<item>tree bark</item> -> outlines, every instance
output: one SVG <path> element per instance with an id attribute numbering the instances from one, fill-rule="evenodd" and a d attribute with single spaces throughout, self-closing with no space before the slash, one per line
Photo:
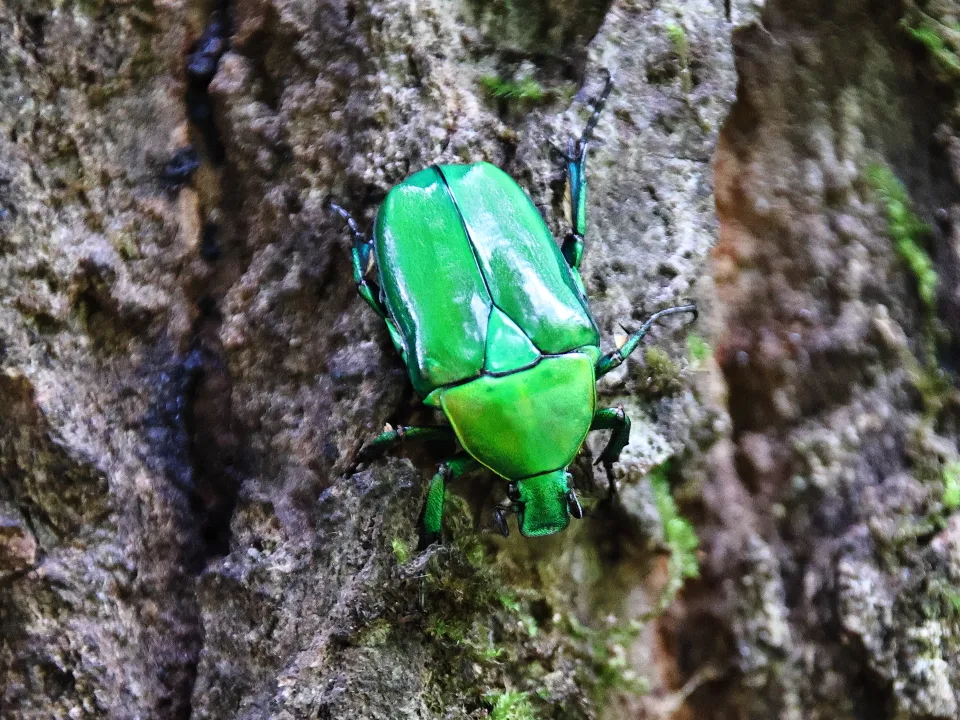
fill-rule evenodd
<path id="1" fill-rule="evenodd" d="M 669 2 L 236 0 L 220 4 L 13 1 L 0 12 L 0 717 L 141 718 L 952 718 L 960 714 L 960 532 L 949 487 L 957 450 L 958 235 L 953 5 L 769 0 L 762 9 L 744 0 Z M 416 553 L 417 520 L 429 477 L 451 448 L 430 445 L 360 466 L 356 453 L 384 425 L 438 422 L 414 396 L 382 323 L 354 292 L 347 232 L 327 205 L 337 201 L 368 227 L 389 187 L 430 163 L 490 161 L 507 170 L 530 194 L 558 239 L 565 233 L 562 172 L 551 148 L 580 133 L 607 68 L 617 81 L 591 147 L 587 250 L 583 276 L 606 347 L 657 309 L 695 297 L 703 312 L 696 326 L 665 322 L 635 356 L 597 386 L 602 406 L 623 405 L 633 420 L 632 440 L 617 466 L 620 494 L 607 500 L 603 472 L 591 465 L 605 438 L 591 439 L 573 470 L 587 515 L 560 535 L 534 541 L 490 532 L 504 483 L 481 473 L 450 489 L 444 543 Z M 937 302 L 923 302 L 923 252 L 932 257 Z M 895 202 L 930 226 L 928 232 L 892 221 Z M 908 202 L 897 201 L 875 178 L 901 180 Z"/>

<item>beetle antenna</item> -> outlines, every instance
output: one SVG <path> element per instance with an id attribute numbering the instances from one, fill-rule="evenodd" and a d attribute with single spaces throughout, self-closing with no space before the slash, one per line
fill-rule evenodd
<path id="1" fill-rule="evenodd" d="M 697 320 L 698 312 L 695 302 L 684 305 L 666 308 L 655 313 L 647 319 L 639 329 L 631 333 L 624 344 L 608 354 L 601 356 L 595 367 L 596 377 L 601 377 L 620 365 L 636 348 L 646 335 L 652 326 L 664 317 L 680 313 L 689 313 L 693 315 L 693 319 Z"/>
<path id="2" fill-rule="evenodd" d="M 685 305 L 674 309 L 678 312 L 688 312 L 693 316 L 689 322 L 691 323 L 696 321 L 699 317 L 699 309 L 693 300 L 687 298 L 682 301 Z"/>

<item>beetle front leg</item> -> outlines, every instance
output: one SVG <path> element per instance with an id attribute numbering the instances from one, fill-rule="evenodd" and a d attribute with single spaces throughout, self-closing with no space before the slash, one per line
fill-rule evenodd
<path id="1" fill-rule="evenodd" d="M 432 478 L 420 520 L 420 534 L 418 550 L 422 550 L 440 539 L 442 526 L 443 508 L 447 482 L 480 468 L 480 463 L 466 455 L 460 455 L 441 465 L 438 471 Z"/>
<path id="2" fill-rule="evenodd" d="M 600 95 L 593 104 L 593 111 L 579 139 L 570 141 L 568 151 L 564 155 L 567 180 L 565 203 L 567 215 L 572 229 L 563 242 L 561 252 L 572 269 L 579 271 L 582 260 L 586 230 L 586 211 L 587 183 L 585 167 L 588 146 L 613 85 L 612 75 L 606 70 L 606 79 L 604 87 Z"/>
<path id="3" fill-rule="evenodd" d="M 375 293 L 372 287 L 365 278 L 367 272 L 370 268 L 373 256 L 371 242 L 360 230 L 355 220 L 348 211 L 336 204 L 330 202 L 330 207 L 346 221 L 352 233 L 354 242 L 351 252 L 353 275 L 359 294 L 382 319 L 387 320 L 387 312 L 379 298 L 379 292 Z"/>
<path id="4" fill-rule="evenodd" d="M 618 349 L 600 357 L 595 367 L 595 375 L 599 378 L 621 365 L 626 358 L 634 351 L 653 325 L 660 319 L 667 316 L 680 313 L 692 313 L 695 321 L 698 315 L 697 305 L 691 304 L 672 307 L 659 311 L 653 315 L 636 331 L 629 336 L 624 344 Z"/>
<path id="5" fill-rule="evenodd" d="M 631 424 L 630 419 L 623 410 L 622 405 L 615 408 L 600 409 L 595 413 L 590 430 L 613 430 L 606 446 L 598 458 L 595 464 L 602 463 L 608 479 L 609 489 L 611 495 L 616 492 L 616 487 L 613 470 L 613 463 L 618 461 L 623 448 L 629 443 Z"/>

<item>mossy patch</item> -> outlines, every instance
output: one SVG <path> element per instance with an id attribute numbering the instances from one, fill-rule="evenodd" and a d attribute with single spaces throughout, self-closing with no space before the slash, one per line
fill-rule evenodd
<path id="1" fill-rule="evenodd" d="M 643 393 L 650 398 L 656 398 L 675 395 L 682 390 L 681 369 L 662 348 L 655 347 L 648 347 L 645 351 L 645 363 L 643 372 L 644 382 Z"/>
<path id="2" fill-rule="evenodd" d="M 506 102 L 510 104 L 522 106 L 532 106 L 545 100 L 547 93 L 541 84 L 532 78 L 524 78 L 517 80 L 507 79 L 494 75 L 488 75 L 480 78 L 480 84 L 487 96 L 492 99 Z"/>
<path id="3" fill-rule="evenodd" d="M 884 208 L 890 236 L 899 255 L 910 270 L 915 280 L 918 294 L 924 308 L 925 322 L 921 351 L 917 356 L 905 348 L 901 354 L 912 384 L 920 395 L 926 419 L 933 422 L 948 403 L 956 399 L 956 389 L 950 378 L 939 365 L 937 359 L 937 341 L 941 331 L 936 315 L 938 276 L 933 261 L 923 245 L 931 231 L 913 210 L 911 201 L 902 183 L 887 167 L 872 164 L 867 170 L 867 179 L 877 192 Z"/>
<path id="4" fill-rule="evenodd" d="M 679 64 L 681 84 L 682 88 L 685 93 L 689 93 L 692 88 L 692 79 L 690 69 L 690 45 L 688 36 L 686 30 L 680 23 L 670 21 L 666 24 L 665 29 L 673 52 L 676 57 Z"/>
<path id="5" fill-rule="evenodd" d="M 955 617 L 960 617 L 960 588 L 951 587 L 944 590 L 944 595 L 952 610 Z"/>
<path id="6" fill-rule="evenodd" d="M 531 705 L 526 692 L 507 690 L 509 691 L 487 693 L 484 698 L 491 707 L 490 720 L 537 720 L 538 716 Z"/>
<path id="7" fill-rule="evenodd" d="M 405 542 L 398 538 L 391 539 L 391 548 L 396 559 L 399 564 L 404 564 L 409 560 L 410 554 L 409 548 Z"/>
<path id="8" fill-rule="evenodd" d="M 942 471 L 943 488 L 942 501 L 944 508 L 948 511 L 953 511 L 960 507 L 960 461 L 947 462 Z"/>
<path id="9" fill-rule="evenodd" d="M 960 57 L 957 52 L 960 48 L 960 24 L 955 21 L 945 22 L 925 13 L 913 3 L 908 3 L 906 15 L 900 22 L 900 26 L 911 38 L 925 47 L 941 72 L 950 80 L 960 79 Z"/>
<path id="10" fill-rule="evenodd" d="M 712 355 L 713 351 L 709 344 L 703 338 L 696 334 L 691 334 L 687 336 L 686 343 L 689 357 L 694 364 L 701 365 L 707 362 Z"/>
<path id="11" fill-rule="evenodd" d="M 579 677 L 578 681 L 595 706 L 602 707 L 613 692 L 622 691 L 637 695 L 649 692 L 649 680 L 637 675 L 628 663 L 626 652 L 642 631 L 643 623 L 637 620 L 610 623 L 605 627 L 597 630 L 584 626 L 573 615 L 566 617 L 571 636 L 578 639 L 584 649 L 583 661 L 590 671 L 589 676 Z"/>
<path id="12" fill-rule="evenodd" d="M 374 621 L 364 628 L 357 638 L 357 644 L 366 647 L 374 647 L 382 645 L 386 643 L 391 633 L 392 629 L 390 622 L 385 619 L 381 618 Z"/>
<path id="13" fill-rule="evenodd" d="M 898 253 L 910 270 L 916 281 L 918 294 L 928 312 L 932 312 L 935 306 L 938 282 L 937 274 L 932 260 L 923 246 L 924 238 L 930 234 L 930 227 L 922 221 L 911 208 L 911 202 L 903 185 L 889 168 L 874 164 L 867 169 L 867 178 L 878 194 L 884 206 L 887 219 L 889 232 Z"/>
<path id="14" fill-rule="evenodd" d="M 450 698 L 460 698 L 465 708 L 486 706 L 492 718 L 542 718 L 563 717 L 572 720 L 592 719 L 616 692 L 643 693 L 649 688 L 648 682 L 631 667 L 628 651 L 644 626 L 641 621 L 609 618 L 597 627 L 586 626 L 575 617 L 562 598 L 552 598 L 536 589 L 508 587 L 490 541 L 473 529 L 473 518 L 468 503 L 451 493 L 445 515 L 450 543 L 430 550 L 427 560 L 414 556 L 404 568 L 419 585 L 418 614 L 405 614 L 393 624 L 427 638 L 432 657 L 425 696 L 429 708 L 441 715 L 451 712 Z M 669 536 L 676 542 L 676 534 L 672 528 Z"/>
<path id="15" fill-rule="evenodd" d="M 668 478 L 670 460 L 650 470 L 648 476 L 662 524 L 664 541 L 670 553 L 669 578 L 660 600 L 660 608 L 665 609 L 673 600 L 687 579 L 699 577 L 699 566 L 697 555 L 699 540 L 691 523 L 680 516 L 670 490 Z"/>
<path id="16" fill-rule="evenodd" d="M 447 640 L 457 644 L 463 643 L 467 639 L 468 628 L 464 623 L 453 620 L 449 621 L 440 616 L 434 616 L 430 618 L 426 629 L 428 633 L 436 639 Z"/>

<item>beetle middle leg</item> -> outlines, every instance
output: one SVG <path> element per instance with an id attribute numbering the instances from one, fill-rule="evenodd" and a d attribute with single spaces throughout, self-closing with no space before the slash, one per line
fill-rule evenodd
<path id="1" fill-rule="evenodd" d="M 426 501 L 420 519 L 420 534 L 418 550 L 422 550 L 440 539 L 442 526 L 443 508 L 447 482 L 458 478 L 481 467 L 480 463 L 467 455 L 461 454 L 442 464 L 431 480 Z"/>
<path id="2" fill-rule="evenodd" d="M 348 211 L 336 204 L 330 202 L 330 208 L 344 219 L 347 223 L 353 236 L 353 245 L 351 253 L 353 272 L 353 277 L 360 295 L 382 319 L 387 320 L 387 312 L 379 298 L 379 287 L 374 294 L 374 286 L 367 282 L 365 276 L 371 267 L 373 259 L 372 242 L 360 230 L 356 221 Z"/>
<path id="3" fill-rule="evenodd" d="M 455 437 L 452 428 L 447 426 L 423 427 L 399 426 L 385 431 L 372 440 L 362 448 L 357 457 L 357 462 L 367 462 L 380 456 L 387 450 L 407 440 L 425 441 L 440 440 L 451 440 Z"/>
<path id="4" fill-rule="evenodd" d="M 614 408 L 599 409 L 595 414 L 590 430 L 612 430 L 610 438 L 595 464 L 602 464 L 606 473 L 611 496 L 616 492 L 616 487 L 613 470 L 613 463 L 618 461 L 623 448 L 629 443 L 631 422 L 621 406 Z"/>
<path id="5" fill-rule="evenodd" d="M 635 350 L 654 324 L 663 317 L 680 313 L 692 313 L 695 321 L 698 314 L 697 306 L 693 303 L 663 309 L 655 313 L 637 330 L 629 335 L 625 343 L 619 348 L 600 357 L 595 367 L 595 374 L 598 379 L 617 367 Z"/>
<path id="6" fill-rule="evenodd" d="M 612 74 L 605 70 L 606 76 L 605 85 L 599 96 L 593 103 L 593 111 L 578 140 L 571 139 L 564 158 L 567 180 L 565 203 L 567 215 L 572 229 L 563 242 L 561 252 L 573 270 L 579 271 L 584 249 L 584 240 L 586 232 L 586 209 L 587 183 L 585 169 L 587 150 L 600 116 L 613 86 Z"/>

